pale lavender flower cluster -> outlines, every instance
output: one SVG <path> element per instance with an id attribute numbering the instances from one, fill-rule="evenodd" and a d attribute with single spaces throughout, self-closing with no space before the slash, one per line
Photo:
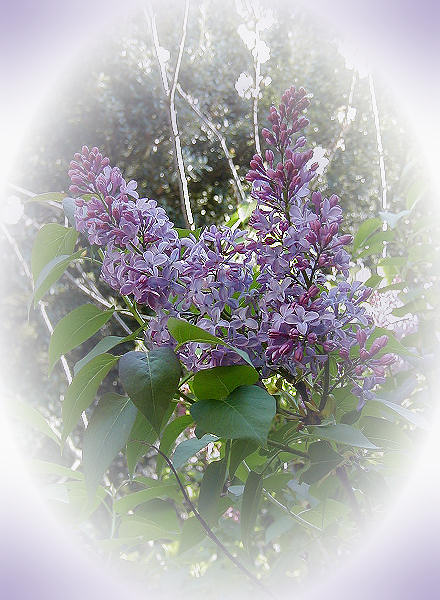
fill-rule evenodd
<path id="1" fill-rule="evenodd" d="M 309 103 L 305 90 L 292 87 L 283 96 L 279 108 L 271 107 L 270 114 L 271 130 L 263 129 L 262 135 L 270 147 L 264 157 L 255 154 L 247 177 L 257 204 L 249 222 L 252 234 L 224 227 L 208 226 L 197 239 L 192 233 L 180 238 L 164 211 L 154 200 L 138 197 L 135 181 L 125 182 L 118 168 L 112 168 L 96 148 L 83 147 L 81 154 L 76 154 L 69 173 L 72 183 L 70 190 L 75 196 L 75 220 L 77 229 L 88 237 L 89 242 L 104 247 L 102 278 L 117 292 L 155 311 L 146 335 L 149 345 L 176 344 L 167 329 L 167 318 L 174 316 L 188 320 L 225 341 L 229 345 L 216 347 L 195 342 L 186 344 L 178 349 L 179 357 L 189 370 L 243 362 L 231 346 L 245 350 L 264 378 L 278 371 L 294 382 L 298 376 L 315 375 L 331 355 L 338 360 L 338 370 L 351 379 L 361 407 L 392 361 L 391 355 L 376 356 L 388 340 L 380 337 L 367 351 L 365 344 L 373 329 L 372 321 L 362 306 L 372 291 L 357 282 L 348 283 L 349 254 L 343 247 L 351 242 L 351 236 L 341 233 L 342 213 L 337 195 L 324 198 L 319 191 L 311 193 L 309 185 L 316 175 L 317 164 L 311 163 L 313 151 L 303 149 L 306 138 L 298 133 L 309 123 L 302 113 Z"/>

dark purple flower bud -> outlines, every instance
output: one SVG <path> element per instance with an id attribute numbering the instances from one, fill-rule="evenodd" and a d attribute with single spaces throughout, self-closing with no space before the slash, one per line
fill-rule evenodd
<path id="1" fill-rule="evenodd" d="M 389 339 L 387 335 L 383 335 L 374 340 L 371 346 L 370 351 L 370 355 L 373 356 L 379 352 L 383 348 L 387 345 Z"/>

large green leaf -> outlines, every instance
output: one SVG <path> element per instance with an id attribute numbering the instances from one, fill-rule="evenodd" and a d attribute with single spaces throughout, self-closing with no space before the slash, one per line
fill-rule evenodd
<path id="1" fill-rule="evenodd" d="M 99 355 L 107 352 L 128 339 L 126 338 L 118 336 L 106 336 L 101 340 L 80 360 L 74 365 L 74 373 L 75 375 L 80 371 L 82 367 L 86 365 L 90 360 Z"/>
<path id="2" fill-rule="evenodd" d="M 103 475 L 117 454 L 125 445 L 135 421 L 137 410 L 129 398 L 113 393 L 108 393 L 101 397 L 97 406 L 94 411 L 84 435 L 83 444 L 83 467 L 88 489 L 90 493 L 94 492 Z"/>
<path id="3" fill-rule="evenodd" d="M 329 443 L 324 441 L 320 441 L 310 444 L 308 450 L 310 458 L 310 466 L 301 476 L 301 481 L 310 485 L 320 480 L 331 471 L 333 470 L 344 460 L 342 456 L 333 450 Z"/>
<path id="4" fill-rule="evenodd" d="M 363 415 L 369 416 L 368 407 L 375 406 L 383 409 L 381 416 L 386 416 L 387 412 L 395 413 L 416 426 L 425 429 L 429 429 L 429 425 L 425 418 L 420 414 L 406 408 L 397 403 L 381 399 L 375 398 L 368 401 L 367 405 L 363 411 Z"/>
<path id="5" fill-rule="evenodd" d="M 61 255 L 68 255 L 72 254 L 78 235 L 77 231 L 72 228 L 68 228 L 56 223 L 50 223 L 44 225 L 39 231 L 35 239 L 32 250 L 31 261 L 31 268 L 34 281 L 35 283 L 44 266 L 54 258 Z"/>
<path id="6" fill-rule="evenodd" d="M 243 494 L 240 515 L 241 535 L 245 547 L 249 548 L 252 535 L 256 522 L 263 484 L 262 475 L 254 471 L 250 471 L 246 481 Z"/>
<path id="7" fill-rule="evenodd" d="M 220 499 L 220 495 L 224 485 L 226 474 L 227 462 L 224 458 L 220 460 L 212 462 L 206 467 L 200 488 L 198 507 L 200 513 L 209 524 L 214 524 L 218 511 L 218 504 Z"/>
<path id="8" fill-rule="evenodd" d="M 44 266 L 40 272 L 34 286 L 34 295 L 33 293 L 34 306 L 36 306 L 41 299 L 50 288 L 63 274 L 71 262 L 81 257 L 85 250 L 81 249 L 75 253 L 70 255 L 63 255 L 57 256 Z"/>
<path id="9" fill-rule="evenodd" d="M 73 310 L 59 321 L 55 327 L 51 337 L 49 348 L 49 374 L 62 355 L 77 347 L 97 332 L 113 315 L 114 309 L 103 311 L 92 304 L 85 304 Z"/>
<path id="10" fill-rule="evenodd" d="M 244 385 L 251 385 L 257 382 L 259 377 L 258 373 L 254 368 L 247 365 L 237 365 L 233 366 L 223 366 L 200 370 L 195 375 L 193 379 L 192 388 L 194 393 L 199 400 L 210 399 L 219 399 L 227 397 L 230 393 L 238 387 Z"/>
<path id="11" fill-rule="evenodd" d="M 358 429 L 346 424 L 334 424 L 336 425 L 316 426 L 312 426 L 308 428 L 316 437 L 337 442 L 343 444 L 368 449 L 377 449 L 377 447 Z"/>
<path id="12" fill-rule="evenodd" d="M 149 352 L 131 351 L 121 357 L 119 367 L 120 380 L 125 390 L 139 410 L 146 416 L 157 432 L 159 433 L 163 418 L 178 387 L 181 371 L 181 367 L 177 357 L 170 347 L 159 347 Z"/>
<path id="13" fill-rule="evenodd" d="M 32 472 L 40 474 L 54 475 L 59 477 L 83 481 L 84 477 L 81 472 L 72 470 L 71 468 L 56 463 L 35 459 L 31 461 Z"/>
<path id="14" fill-rule="evenodd" d="M 95 398 L 99 386 L 112 367 L 117 363 L 118 357 L 108 354 L 104 354 L 96 357 L 85 366 L 73 379 L 65 395 L 62 410 L 62 414 L 64 427 L 61 441 L 65 441 L 67 437 L 72 431 L 84 410 L 88 408 Z"/>
<path id="15" fill-rule="evenodd" d="M 170 317 L 167 323 L 168 330 L 178 343 L 179 346 L 187 342 L 195 342 L 206 343 L 216 345 L 226 346 L 234 351 L 246 361 L 249 365 L 253 367 L 252 363 L 246 352 L 231 345 L 220 338 L 213 335 L 198 327 L 183 320 Z"/>
<path id="16" fill-rule="evenodd" d="M 227 398 L 214 400 L 201 400 L 193 404 L 190 410 L 197 425 L 196 433 L 198 437 L 206 433 L 210 433 L 230 439 L 252 439 L 261 445 L 265 445 L 271 423 L 276 411 L 275 399 L 262 388 L 254 385 L 252 386 L 242 386 L 233 391 Z"/>
<path id="17" fill-rule="evenodd" d="M 207 434 L 199 438 L 196 437 L 182 442 L 177 446 L 172 456 L 172 462 L 175 469 L 180 469 L 187 461 L 210 443 L 217 441 L 219 439 L 216 435 Z"/>
<path id="18" fill-rule="evenodd" d="M 160 446 L 159 449 L 169 458 L 169 453 L 179 435 L 188 427 L 193 423 L 193 418 L 189 415 L 184 415 L 179 417 L 178 417 L 169 423 L 165 428 L 161 436 Z M 157 457 L 156 468 L 156 472 L 160 473 L 165 463 L 163 457 L 159 454 Z"/>

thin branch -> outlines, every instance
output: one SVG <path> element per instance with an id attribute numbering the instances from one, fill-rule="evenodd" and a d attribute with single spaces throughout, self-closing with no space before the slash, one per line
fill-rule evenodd
<path id="1" fill-rule="evenodd" d="M 373 115 L 375 124 L 376 134 L 377 149 L 379 157 L 379 163 L 381 187 L 381 205 L 382 211 L 386 211 L 388 207 L 387 198 L 387 185 L 385 165 L 384 154 L 383 148 L 379 114 L 373 77 L 371 73 L 369 75 L 369 83 Z M 383 222 L 383 230 L 387 231 L 387 223 Z M 386 245 L 384 245 L 383 254 L 384 258 L 386 255 Z"/>
<path id="2" fill-rule="evenodd" d="M 195 101 L 188 93 L 183 90 L 180 84 L 177 84 L 177 91 L 180 95 L 188 104 L 195 113 L 200 119 L 218 139 L 226 159 L 233 178 L 238 201 L 242 203 L 245 202 L 245 195 L 237 169 L 233 161 L 232 155 L 227 146 L 226 139 L 211 120 L 200 110 Z"/>
<path id="3" fill-rule="evenodd" d="M 287 445 L 282 443 L 277 442 L 274 440 L 268 439 L 267 441 L 268 445 L 269 445 L 280 450 L 297 456 L 300 457 L 308 459 L 309 457 L 308 453 L 298 450 Z"/>
<path id="4" fill-rule="evenodd" d="M 357 81 L 358 75 L 357 71 L 354 68 L 350 87 L 346 109 L 339 133 L 335 141 L 328 150 L 328 162 L 324 170 L 328 170 L 330 165 L 332 162 L 338 148 L 345 136 L 351 124 L 350 113 L 353 108 L 353 101 L 354 93 Z"/>
<path id="5" fill-rule="evenodd" d="M 144 441 L 138 440 L 141 443 L 156 451 L 166 462 L 173 474 L 186 501 L 194 515 L 206 532 L 208 536 L 235 566 L 240 570 L 257 586 L 272 598 L 274 598 L 273 594 L 265 587 L 259 579 L 258 579 L 233 555 L 229 551 L 219 539 L 195 507 L 188 494 L 172 462 L 165 453 L 155 446 Z"/>
<path id="6" fill-rule="evenodd" d="M 160 45 L 154 13 L 150 9 L 150 15 L 145 11 L 146 15 L 151 27 L 154 47 L 159 69 L 164 93 L 167 100 L 170 123 L 174 148 L 174 154 L 178 177 L 179 190 L 182 212 L 187 227 L 193 230 L 195 229 L 195 225 L 191 207 L 183 157 L 175 103 L 175 96 L 186 37 L 189 7 L 189 0 L 186 0 L 182 28 L 182 32 L 178 56 L 171 89 L 170 90 L 165 64 L 160 51 Z"/>
<path id="7" fill-rule="evenodd" d="M 258 111 L 258 106 L 261 78 L 261 65 L 259 57 L 259 49 L 260 35 L 258 19 L 254 6 L 252 4 L 252 9 L 255 21 L 255 46 L 253 54 L 254 58 L 254 66 L 255 86 L 253 92 L 253 115 L 254 137 L 255 146 L 257 154 L 261 154 L 261 148 L 259 134 Z"/>
<path id="8" fill-rule="evenodd" d="M 327 401 L 329 393 L 330 371 L 330 357 L 328 357 L 326 362 L 324 366 L 324 377 L 323 390 L 319 407 L 320 412 L 325 408 Z"/>

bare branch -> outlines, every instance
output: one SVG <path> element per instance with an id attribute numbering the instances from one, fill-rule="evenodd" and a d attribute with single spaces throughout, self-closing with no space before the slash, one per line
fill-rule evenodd
<path id="1" fill-rule="evenodd" d="M 344 117 L 342 121 L 340 130 L 338 135 L 336 139 L 333 143 L 328 150 L 328 163 L 324 169 L 327 170 L 333 160 L 337 150 L 344 138 L 351 124 L 352 120 L 350 117 L 351 110 L 353 109 L 353 101 L 354 93 L 358 76 L 357 71 L 353 69 L 353 73 L 345 112 Z"/>
<path id="2" fill-rule="evenodd" d="M 378 107 L 376 97 L 374 81 L 371 72 L 369 75 L 369 83 L 373 115 L 375 124 L 376 134 L 377 149 L 379 157 L 379 163 L 381 187 L 381 205 L 382 211 L 386 211 L 388 207 L 387 198 L 387 185 L 385 165 L 384 154 L 382 140 Z M 387 231 L 387 223 L 383 222 L 383 230 Z M 384 245 L 383 252 L 383 256 L 386 257 L 386 245 Z"/>
<path id="3" fill-rule="evenodd" d="M 182 212 L 187 227 L 194 230 L 195 226 L 190 202 L 188 185 L 182 151 L 180 135 L 175 104 L 175 92 L 177 88 L 180 69 L 186 37 L 189 7 L 189 0 L 186 0 L 185 5 L 181 39 L 179 47 L 179 51 L 171 89 L 169 86 L 165 63 L 160 51 L 160 44 L 157 29 L 155 16 L 152 11 L 146 15 L 150 22 L 155 52 L 159 68 L 164 94 L 167 100 L 170 123 L 174 148 L 174 155 L 178 177 L 179 190 Z"/>
<path id="4" fill-rule="evenodd" d="M 200 119 L 218 139 L 226 159 L 234 181 L 234 185 L 238 201 L 241 203 L 245 202 L 245 195 L 237 169 L 233 161 L 232 155 L 227 146 L 226 139 L 213 122 L 202 112 L 193 98 L 186 92 L 182 88 L 180 84 L 177 84 L 177 91 L 180 95 L 188 104 L 195 113 Z"/>

